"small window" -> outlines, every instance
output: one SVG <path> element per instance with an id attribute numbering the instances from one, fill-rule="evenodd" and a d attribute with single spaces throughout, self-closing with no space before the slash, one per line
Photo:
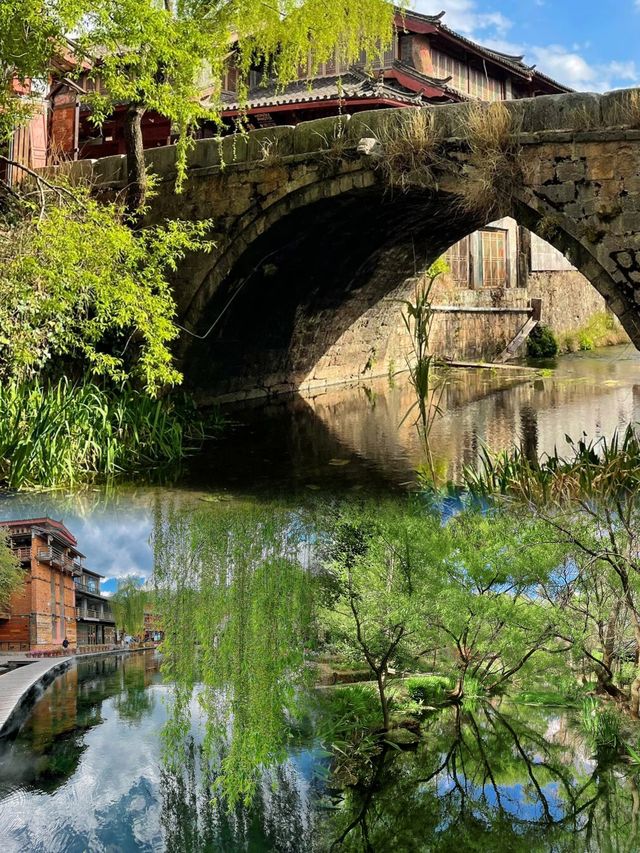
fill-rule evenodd
<path id="1" fill-rule="evenodd" d="M 489 288 L 508 287 L 507 240 L 507 230 L 495 229 L 497 230 L 484 230 L 480 232 L 480 243 L 482 278 L 481 286 Z"/>
<path id="2" fill-rule="evenodd" d="M 469 288 L 469 274 L 470 270 L 469 255 L 469 237 L 467 236 L 450 248 L 447 253 L 446 258 L 450 271 L 451 280 L 459 287 L 465 289 Z"/>

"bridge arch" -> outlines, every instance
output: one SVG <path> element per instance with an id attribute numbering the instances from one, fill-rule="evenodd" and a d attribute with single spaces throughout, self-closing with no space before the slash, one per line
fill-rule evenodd
<path id="1" fill-rule="evenodd" d="M 482 214 L 462 213 L 457 198 L 461 182 L 473 179 L 473 168 L 463 140 L 469 104 L 426 107 L 443 131 L 446 155 L 455 168 L 444 174 L 436 189 L 389 189 L 371 157 L 356 153 L 359 139 L 373 135 L 384 140 L 379 128 L 408 113 L 394 110 L 307 122 L 294 128 L 280 127 L 226 140 L 221 147 L 215 140 L 199 141 L 192 154 L 186 191 L 179 197 L 173 193 L 175 155 L 171 147 L 148 152 L 150 167 L 161 176 L 160 188 L 149 215 L 150 222 L 170 216 L 214 220 L 214 252 L 191 258 L 181 270 L 175 288 L 181 323 L 192 333 L 183 335 L 180 354 L 186 374 L 197 386 L 232 390 L 233 378 L 261 387 L 292 388 L 312 375 L 315 362 L 338 341 L 349 348 L 349 327 L 358 322 L 361 330 L 376 303 L 402 293 L 402 285 L 459 239 L 487 224 Z M 520 155 L 531 167 L 500 214 L 510 216 L 564 253 L 605 299 L 636 345 L 640 347 L 640 114 L 638 92 L 603 95 L 560 95 L 505 103 L 518 118 Z M 124 174 L 122 159 L 107 158 L 94 164 L 101 180 L 117 186 Z M 370 323 L 384 325 L 384 318 L 373 313 Z"/>

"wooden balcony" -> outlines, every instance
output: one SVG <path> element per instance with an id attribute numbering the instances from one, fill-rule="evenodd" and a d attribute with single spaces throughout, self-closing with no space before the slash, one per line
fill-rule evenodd
<path id="1" fill-rule="evenodd" d="M 13 548 L 13 552 L 20 561 L 22 563 L 30 563 L 31 559 L 31 546 L 23 546 L 19 547 Z"/>
<path id="2" fill-rule="evenodd" d="M 67 556 L 63 550 L 53 547 L 39 549 L 36 555 L 38 560 L 43 563 L 49 563 L 50 565 L 59 567 L 63 571 L 67 571 L 71 574 L 76 575 L 80 575 L 82 570 L 80 563 L 76 560 Z"/>

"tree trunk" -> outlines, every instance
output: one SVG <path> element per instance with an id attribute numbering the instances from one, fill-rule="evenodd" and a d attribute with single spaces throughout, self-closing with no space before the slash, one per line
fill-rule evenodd
<path id="1" fill-rule="evenodd" d="M 383 724 L 385 732 L 389 730 L 389 709 L 385 689 L 385 673 L 382 671 L 376 671 L 376 675 L 383 718 Z"/>
<path id="2" fill-rule="evenodd" d="M 145 107 L 139 103 L 130 103 L 127 109 L 125 120 L 124 130 L 127 159 L 127 185 L 125 197 L 125 206 L 128 213 L 133 216 L 137 215 L 145 202 L 147 186 L 147 179 L 144 158 L 143 140 L 141 126 L 142 118 L 145 112 Z"/>

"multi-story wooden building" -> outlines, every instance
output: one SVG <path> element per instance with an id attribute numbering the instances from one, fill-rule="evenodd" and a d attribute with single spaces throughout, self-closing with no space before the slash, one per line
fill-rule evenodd
<path id="1" fill-rule="evenodd" d="M 21 563 L 24 571 L 24 584 L 14 596 L 7 611 L 0 613 L 0 650 L 15 651 L 59 649 L 66 637 L 71 649 L 81 646 L 115 642 L 115 624 L 108 599 L 100 594 L 100 575 L 83 566 L 84 556 L 78 549 L 77 540 L 62 522 L 46 518 L 37 518 L 2 522 L 0 528 L 8 537 L 8 541 Z"/>
<path id="2" fill-rule="evenodd" d="M 20 560 L 24 570 L 24 584 L 11 601 L 9 613 L 0 614 L 0 649 L 18 650 L 59 648 L 66 636 L 71 646 L 76 646 L 75 589 L 74 576 L 80 573 L 83 556 L 77 546 L 77 541 L 63 523 L 46 518 L 3 522 L 1 526 L 8 535 L 11 546 Z"/>
<path id="3" fill-rule="evenodd" d="M 77 642 L 79 646 L 101 644 L 115 643 L 115 622 L 108 598 L 100 594 L 100 583 L 103 576 L 82 566 L 82 572 L 74 577 L 77 627 Z"/>
<path id="4" fill-rule="evenodd" d="M 289 125 L 342 112 L 352 114 L 364 110 L 472 100 L 488 100 L 529 97 L 566 92 L 567 88 L 525 63 L 523 56 L 510 56 L 484 47 L 454 32 L 444 24 L 445 15 L 423 15 L 408 10 L 396 12 L 393 42 L 380 57 L 361 56 L 357 63 L 349 66 L 330 60 L 316 70 L 312 58 L 299 72 L 299 80 L 283 88 L 270 78 L 263 68 L 256 67 L 250 74 L 248 100 L 238 102 L 238 76 L 231 51 L 228 70 L 222 84 L 225 107 L 222 114 L 228 131 L 233 129 L 239 116 L 250 127 Z M 125 106 L 116 109 L 100 129 L 90 123 L 90 111 L 82 102 L 81 92 L 101 87 L 101 82 L 85 69 L 75 83 L 64 77 L 51 88 L 49 130 L 51 154 L 69 157 L 92 158 L 125 153 L 124 128 Z M 166 118 L 149 110 L 143 118 L 143 138 L 146 149 L 172 142 L 171 124 Z M 220 129 L 204 123 L 197 133 L 203 136 L 218 134 Z M 205 101 L 211 89 L 202 92 Z"/>

